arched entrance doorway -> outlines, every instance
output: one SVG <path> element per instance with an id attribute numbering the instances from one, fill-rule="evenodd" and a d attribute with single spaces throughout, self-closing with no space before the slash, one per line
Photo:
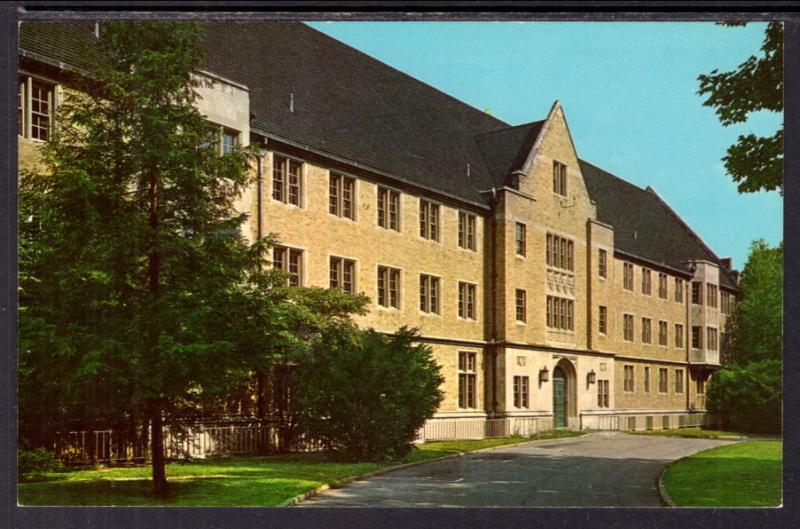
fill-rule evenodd
<path id="1" fill-rule="evenodd" d="M 577 416 L 576 383 L 575 369 L 570 361 L 562 358 L 557 364 L 553 373 L 553 405 L 554 427 L 568 427 L 570 422 L 570 418 Z"/>

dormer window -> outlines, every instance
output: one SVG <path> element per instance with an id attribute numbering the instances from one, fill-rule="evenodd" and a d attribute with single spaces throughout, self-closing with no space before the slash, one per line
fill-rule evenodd
<path id="1" fill-rule="evenodd" d="M 563 196 L 567 196 L 567 168 L 565 164 L 554 160 L 553 163 L 553 193 Z"/>

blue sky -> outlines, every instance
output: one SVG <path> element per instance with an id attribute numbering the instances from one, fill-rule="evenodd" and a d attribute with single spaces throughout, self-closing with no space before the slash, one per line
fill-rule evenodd
<path id="1" fill-rule="evenodd" d="M 772 134 L 783 120 L 781 115 L 765 112 L 752 115 L 746 124 L 723 128 L 711 108 L 702 106 L 697 76 L 717 68 L 723 71 L 733 69 L 761 47 L 765 25 L 752 23 L 743 28 L 730 28 L 707 23 L 617 22 L 314 22 L 309 25 L 513 125 L 544 118 L 554 100 L 562 102 L 580 157 L 642 187 L 652 186 L 695 230 L 720 257 L 733 256 L 735 267 L 743 268 L 750 242 L 760 237 L 775 245 L 782 237 L 782 200 L 777 192 L 739 195 L 720 158 L 741 133 Z"/>

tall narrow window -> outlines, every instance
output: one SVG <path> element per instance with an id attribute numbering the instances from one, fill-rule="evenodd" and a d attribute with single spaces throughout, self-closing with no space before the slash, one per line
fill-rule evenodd
<path id="1" fill-rule="evenodd" d="M 702 298 L 702 282 L 692 282 L 691 287 L 691 300 L 693 304 L 697 304 L 699 305 L 703 303 Z"/>
<path id="2" fill-rule="evenodd" d="M 668 279 L 667 275 L 663 273 L 659 273 L 659 289 L 658 294 L 661 299 L 668 299 Z"/>
<path id="3" fill-rule="evenodd" d="M 659 345 L 665 346 L 668 345 L 668 322 L 664 321 L 659 321 L 659 339 L 658 341 Z"/>
<path id="4" fill-rule="evenodd" d="M 598 328 L 599 333 L 604 335 L 607 334 L 607 306 L 599 306 L 598 317 L 598 322 L 599 330 Z"/>
<path id="5" fill-rule="evenodd" d="M 675 393 L 680 394 L 684 392 L 684 371 L 681 369 L 675 369 Z"/>
<path id="6" fill-rule="evenodd" d="M 609 408 L 609 380 L 597 380 L 597 389 L 598 407 L 603 408 Z"/>
<path id="7" fill-rule="evenodd" d="M 383 266 L 378 266 L 378 273 L 377 287 L 378 295 L 378 305 L 389 308 L 399 308 L 399 304 L 400 274 L 400 270 Z"/>
<path id="8" fill-rule="evenodd" d="M 282 270 L 288 274 L 287 282 L 289 286 L 298 286 L 302 285 L 302 259 L 303 251 L 298 249 L 290 248 L 276 245 L 273 249 L 273 268 Z"/>
<path id="9" fill-rule="evenodd" d="M 650 393 L 650 373 L 651 369 L 649 366 L 645 366 L 644 369 L 644 392 L 649 393 Z"/>
<path id="10" fill-rule="evenodd" d="M 668 393 L 668 368 L 659 368 L 659 393 Z"/>
<path id="11" fill-rule="evenodd" d="M 396 231 L 400 231 L 400 193 L 396 191 L 379 187 L 377 192 L 378 202 L 377 206 L 378 218 L 378 225 L 383 228 L 390 229 Z"/>
<path id="12" fill-rule="evenodd" d="M 221 152 L 223 155 L 228 154 L 234 151 L 238 144 L 239 132 L 223 127 L 220 140 Z"/>
<path id="13" fill-rule="evenodd" d="M 675 348 L 682 348 L 684 344 L 684 334 L 683 325 L 676 323 L 675 326 Z"/>
<path id="14" fill-rule="evenodd" d="M 420 310 L 425 313 L 438 314 L 440 313 L 439 301 L 440 297 L 439 295 L 440 279 L 437 277 L 424 274 L 420 274 Z"/>
<path id="15" fill-rule="evenodd" d="M 30 98 L 31 106 L 30 116 L 31 138 L 43 141 L 48 141 L 51 133 L 51 120 L 53 101 L 53 86 L 43 82 L 34 79 L 31 83 L 31 94 Z"/>
<path id="16" fill-rule="evenodd" d="M 624 365 L 624 380 L 623 391 L 628 392 L 632 392 L 635 390 L 634 369 L 634 365 Z"/>
<path id="17" fill-rule="evenodd" d="M 703 349 L 703 344 L 702 327 L 698 326 L 692 326 L 692 342 L 691 344 L 693 348 L 699 349 Z"/>
<path id="18" fill-rule="evenodd" d="M 420 199 L 419 219 L 420 221 L 420 236 L 425 239 L 436 241 L 439 241 L 439 205 Z"/>
<path id="19" fill-rule="evenodd" d="M 675 278 L 674 287 L 674 301 L 682 303 L 683 301 L 683 280 L 679 278 Z"/>
<path id="20" fill-rule="evenodd" d="M 475 251 L 476 249 L 476 220 L 475 215 L 463 212 L 459 212 L 458 239 L 458 243 L 459 247 Z"/>
<path id="21" fill-rule="evenodd" d="M 459 317 L 472 320 L 476 319 L 475 305 L 476 295 L 476 285 L 464 282 L 459 282 L 458 299 L 458 313 Z"/>
<path id="22" fill-rule="evenodd" d="M 607 251 L 603 249 L 600 249 L 598 255 L 598 273 L 599 277 L 603 278 L 607 278 Z"/>
<path id="23" fill-rule="evenodd" d="M 529 376 L 514 376 L 513 383 L 513 391 L 514 407 L 519 408 L 529 408 Z"/>
<path id="24" fill-rule="evenodd" d="M 552 296 L 547 296 L 546 301 L 547 313 L 546 322 L 548 327 L 563 330 L 574 330 L 574 301 L 569 299 Z"/>
<path id="25" fill-rule="evenodd" d="M 526 291 L 522 289 L 516 289 L 515 301 L 516 315 L 516 321 L 521 322 L 526 322 Z"/>
<path id="26" fill-rule="evenodd" d="M 634 287 L 634 265 L 630 263 L 625 262 L 623 265 L 623 288 L 626 290 L 633 291 Z"/>
<path id="27" fill-rule="evenodd" d="M 707 330 L 707 347 L 709 350 L 716 351 L 718 348 L 718 331 L 716 328 L 708 327 Z"/>
<path id="28" fill-rule="evenodd" d="M 567 196 L 567 168 L 565 164 L 554 160 L 553 165 L 553 192 L 562 196 Z"/>
<path id="29" fill-rule="evenodd" d="M 634 341 L 634 316 L 629 314 L 623 314 L 623 337 L 625 341 Z"/>
<path id="30" fill-rule="evenodd" d="M 355 181 L 354 179 L 337 173 L 331 172 L 329 176 L 329 213 L 333 215 L 354 220 L 354 197 Z"/>
<path id="31" fill-rule="evenodd" d="M 332 256 L 330 259 L 330 288 L 340 288 L 344 291 L 350 293 L 355 293 L 355 261 L 339 257 Z"/>
<path id="32" fill-rule="evenodd" d="M 273 199 L 278 201 L 297 206 L 301 206 L 302 182 L 302 163 L 279 155 L 273 155 Z"/>
<path id="33" fill-rule="evenodd" d="M 646 344 L 651 343 L 651 318 L 642 317 L 642 342 Z"/>
<path id="34" fill-rule="evenodd" d="M 705 379 L 701 378 L 697 378 L 696 381 L 696 394 L 701 395 L 705 394 Z"/>
<path id="35" fill-rule="evenodd" d="M 476 408 L 477 354 L 472 352 L 459 352 L 459 362 L 458 366 L 459 370 L 459 408 L 466 409 L 472 409 Z"/>
<path id="36" fill-rule="evenodd" d="M 717 285 L 711 284 L 707 284 L 707 303 L 709 307 L 718 308 L 718 289 Z"/>
<path id="37" fill-rule="evenodd" d="M 526 225 L 522 223 L 517 222 L 516 225 L 515 241 L 516 255 L 525 257 L 526 253 Z"/>
<path id="38" fill-rule="evenodd" d="M 642 293 L 647 295 L 651 295 L 651 270 L 644 268 L 642 270 Z"/>

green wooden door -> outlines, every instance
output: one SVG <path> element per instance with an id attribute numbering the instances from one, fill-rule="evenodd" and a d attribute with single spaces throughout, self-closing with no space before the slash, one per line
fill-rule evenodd
<path id="1" fill-rule="evenodd" d="M 566 412 L 566 380 L 563 371 L 559 368 L 557 368 L 554 373 L 553 380 L 553 400 L 554 422 L 554 427 L 567 427 Z"/>

